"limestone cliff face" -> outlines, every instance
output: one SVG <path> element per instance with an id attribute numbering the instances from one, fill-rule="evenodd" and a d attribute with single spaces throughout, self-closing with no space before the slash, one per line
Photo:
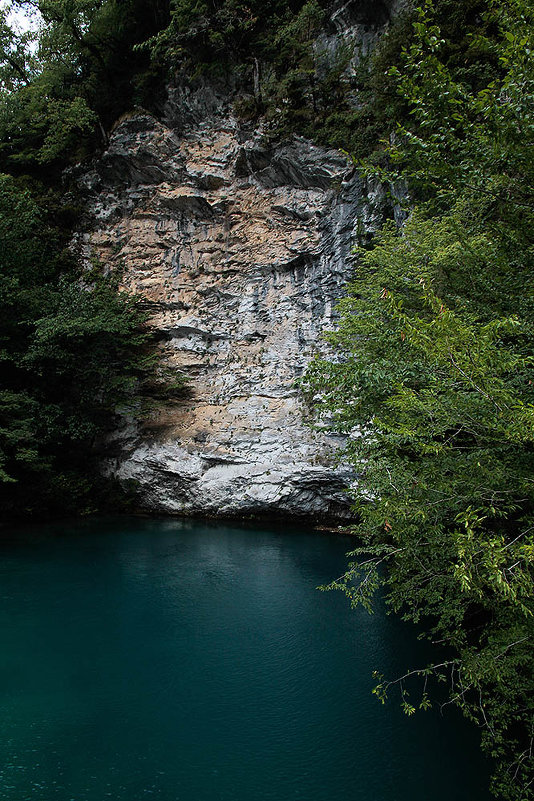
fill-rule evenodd
<path id="1" fill-rule="evenodd" d="M 109 460 L 107 469 L 121 479 L 138 481 L 140 504 L 151 511 L 224 515 L 279 515 L 324 518 L 348 516 L 350 503 L 345 489 L 354 478 L 346 467 L 335 466 L 336 436 L 312 431 L 303 420 L 304 409 L 294 384 L 314 354 L 322 349 L 321 334 L 332 324 L 335 305 L 352 270 L 351 252 L 356 226 L 372 226 L 369 192 L 343 153 L 325 150 L 297 137 L 279 146 L 268 145 L 262 131 L 241 125 L 232 114 L 229 98 L 207 86 L 194 90 L 172 89 L 163 122 L 139 110 L 122 121 L 113 132 L 107 151 L 80 180 L 88 204 L 89 230 L 81 240 L 86 258 L 97 256 L 109 269 L 123 268 L 125 287 L 149 300 L 165 364 L 190 376 L 190 396 L 158 412 L 144 429 L 120 435 L 117 456 Z"/>

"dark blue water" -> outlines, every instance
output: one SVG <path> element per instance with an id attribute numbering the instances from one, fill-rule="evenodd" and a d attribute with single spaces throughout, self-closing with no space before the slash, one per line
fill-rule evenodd
<path id="1" fill-rule="evenodd" d="M 407 719 L 394 701 L 383 708 L 371 694 L 373 668 L 394 676 L 421 662 L 421 648 L 412 629 L 381 613 L 353 612 L 342 594 L 317 592 L 316 587 L 343 572 L 348 539 L 288 527 L 256 528 L 188 522 L 124 519 L 51 526 L 3 534 L 0 544 L 0 618 L 2 641 L 0 657 L 0 798 L 4 801 L 137 801 L 156 798 L 160 801 L 338 801 L 486 801 L 487 768 L 477 751 L 477 734 L 458 717 L 425 712 Z"/>

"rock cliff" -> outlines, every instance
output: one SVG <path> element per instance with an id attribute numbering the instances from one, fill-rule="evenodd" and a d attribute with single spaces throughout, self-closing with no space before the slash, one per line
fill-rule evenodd
<path id="1" fill-rule="evenodd" d="M 148 299 L 164 363 L 190 377 L 190 396 L 159 411 L 141 431 L 121 432 L 116 456 L 108 460 L 107 469 L 122 480 L 136 479 L 141 504 L 152 511 L 222 515 L 273 515 L 342 518 L 350 514 L 347 487 L 354 478 L 346 467 L 335 465 L 336 435 L 309 429 L 295 383 L 314 354 L 322 349 L 321 335 L 333 320 L 335 305 L 352 270 L 351 253 L 356 227 L 372 228 L 377 202 L 345 156 L 296 137 L 282 144 L 271 145 L 263 129 L 240 123 L 232 113 L 231 96 L 206 84 L 192 89 L 184 85 L 170 89 L 165 116 L 161 121 L 140 110 L 118 121 L 105 154 L 80 179 L 91 222 L 80 243 L 87 260 L 97 257 L 109 269 L 123 268 L 125 288 Z M 344 25 L 345 36 L 357 37 L 368 47 L 377 30 L 363 27 L 361 21 L 342 23 L 346 7 L 339 3 L 336 25 Z"/>

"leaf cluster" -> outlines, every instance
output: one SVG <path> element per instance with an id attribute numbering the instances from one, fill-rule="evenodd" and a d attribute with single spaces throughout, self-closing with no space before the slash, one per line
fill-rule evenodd
<path id="1" fill-rule="evenodd" d="M 135 42 L 142 41 L 167 23 L 169 13 L 168 0 L 156 0 L 148 4 L 140 0 L 73 0 L 11 0 L 0 13 L 0 168 L 5 172 L 33 172 L 48 181 L 54 169 L 58 175 L 68 162 L 80 160 L 106 144 L 106 131 L 120 114 L 139 102 L 153 109 L 162 99 L 164 89 L 162 77 L 149 62 L 147 53 L 134 49 Z M 34 15 L 40 24 L 36 32 L 19 33 L 9 22 L 8 11 L 22 10 Z"/>
<path id="2" fill-rule="evenodd" d="M 353 496 L 362 540 L 346 575 L 334 582 L 354 601 L 371 607 L 374 590 L 383 583 L 391 609 L 424 626 L 430 639 L 448 649 L 445 661 L 413 671 L 422 681 L 421 705 L 428 704 L 427 682 L 444 679 L 449 685 L 449 698 L 482 728 L 484 748 L 498 761 L 492 789 L 502 798 L 519 801 L 532 798 L 534 723 L 532 641 L 534 633 L 534 275 L 533 70 L 534 22 L 530 6 L 519 1 L 487 3 L 482 11 L 488 35 L 463 43 L 480 49 L 500 65 L 484 85 L 458 71 L 461 48 L 443 36 L 435 6 L 429 1 L 418 11 L 412 42 L 405 48 L 402 63 L 389 71 L 409 112 L 399 117 L 396 135 L 389 148 L 389 168 L 366 165 L 367 172 L 389 181 L 407 181 L 415 204 L 401 230 L 387 223 L 367 249 L 359 248 L 355 278 L 340 305 L 337 329 L 328 337 L 336 358 L 313 363 L 303 384 L 321 419 L 347 436 L 346 454 L 361 477 Z M 407 697 L 402 681 L 378 679 L 377 694 L 383 701 L 391 687 L 399 688 L 404 710 L 411 715 L 418 705 Z"/>
<path id="3" fill-rule="evenodd" d="M 3 517 L 48 514 L 94 508 L 98 501 L 98 463 L 106 436 L 118 423 L 118 415 L 134 418 L 143 413 L 140 394 L 158 370 L 144 311 L 136 300 L 119 291 L 116 279 L 94 269 L 90 276 L 79 269 L 74 257 L 66 248 L 66 231 L 58 230 L 49 216 L 51 200 L 47 195 L 47 205 L 40 206 L 35 195 L 10 176 L 0 175 L 0 236 L 4 246 L 0 258 L 0 371 L 0 506 Z"/>

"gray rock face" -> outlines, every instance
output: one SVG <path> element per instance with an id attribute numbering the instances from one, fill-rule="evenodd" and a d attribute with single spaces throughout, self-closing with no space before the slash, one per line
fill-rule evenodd
<path id="1" fill-rule="evenodd" d="M 314 354 L 324 349 L 320 335 L 333 323 L 335 304 L 351 274 L 354 232 L 373 228 L 379 193 L 369 191 L 342 152 L 323 149 L 297 137 L 277 148 L 267 144 L 262 130 L 242 127 L 232 115 L 227 96 L 205 86 L 195 92 L 183 87 L 171 90 L 164 122 L 141 111 L 127 116 L 114 129 L 107 152 L 79 180 L 88 204 L 89 232 L 80 237 L 80 247 L 88 260 L 96 256 L 110 269 L 122 268 L 126 290 L 143 295 L 150 305 L 164 364 L 189 376 L 191 396 L 159 410 L 142 430 L 117 437 L 118 452 L 105 469 L 124 480 L 136 480 L 141 504 L 151 511 L 221 515 L 284 515 L 339 519 L 349 516 L 350 503 L 345 489 L 354 479 L 347 467 L 335 466 L 338 437 L 309 429 L 295 383 Z M 350 15 L 350 3 L 339 7 L 339 14 Z"/>

